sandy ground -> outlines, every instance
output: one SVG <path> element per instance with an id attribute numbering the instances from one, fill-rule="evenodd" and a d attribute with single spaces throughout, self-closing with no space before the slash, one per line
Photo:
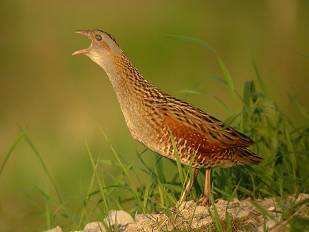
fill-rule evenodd
<path id="1" fill-rule="evenodd" d="M 149 214 L 137 214 L 133 217 L 125 211 L 121 210 L 110 211 L 109 215 L 101 222 L 92 222 L 86 225 L 82 231 L 87 232 L 121 231 L 126 232 L 133 232 L 137 231 L 141 232 L 178 231 L 262 231 L 266 230 L 274 232 L 288 231 L 289 225 L 289 221 L 296 215 L 302 217 L 309 218 L 309 207 L 308 202 L 309 198 L 309 194 L 301 194 L 296 198 L 291 196 L 286 204 L 279 207 L 273 198 L 253 201 L 249 199 L 240 201 L 236 199 L 230 202 L 219 199 L 210 207 L 201 206 L 193 201 L 188 201 L 183 203 L 178 207 L 170 209 L 165 212 Z M 287 216 L 282 216 L 283 207 L 287 207 L 293 201 L 299 202 L 306 201 L 308 203 L 302 204 L 298 207 L 294 207 L 294 210 Z M 47 232 L 63 232 L 59 226 Z"/>

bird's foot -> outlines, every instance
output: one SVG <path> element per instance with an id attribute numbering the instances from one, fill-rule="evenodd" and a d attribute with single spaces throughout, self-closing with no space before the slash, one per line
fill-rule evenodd
<path id="1" fill-rule="evenodd" d="M 198 204 L 202 206 L 210 206 L 211 204 L 210 198 L 209 197 L 204 195 L 205 196 L 203 196 L 199 199 Z"/>

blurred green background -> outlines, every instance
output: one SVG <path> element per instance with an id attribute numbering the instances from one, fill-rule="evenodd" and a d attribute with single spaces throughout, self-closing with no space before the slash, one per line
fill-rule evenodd
<path id="1" fill-rule="evenodd" d="M 236 99 L 230 98 L 226 87 L 215 79 L 222 75 L 214 55 L 209 50 L 170 37 L 169 34 L 190 36 L 200 38 L 216 49 L 229 69 L 239 93 L 244 80 L 256 79 L 252 64 L 253 60 L 257 64 L 269 91 L 286 115 L 300 124 L 307 122 L 289 101 L 289 94 L 297 98 L 302 105 L 307 107 L 309 100 L 308 76 L 309 72 L 309 2 L 304 0 L 226 1 L 141 1 L 83 1 L 79 0 L 71 1 L 2 0 L 0 4 L 0 22 L 1 26 L 0 47 L 0 162 L 3 163 L 4 156 L 19 134 L 19 127 L 25 127 L 54 177 L 66 203 L 72 208 L 79 206 L 81 197 L 86 193 L 91 176 L 91 166 L 85 150 L 85 142 L 100 155 L 109 159 L 111 153 L 101 133 L 102 128 L 108 136 L 110 141 L 120 154 L 132 162 L 136 160 L 134 153 L 141 147 L 130 137 L 111 86 L 104 72 L 86 57 L 72 57 L 71 53 L 75 50 L 87 47 L 90 42 L 73 32 L 78 29 L 100 28 L 114 35 L 120 45 L 147 80 L 149 80 L 171 94 L 198 106 L 222 120 L 229 116 L 217 100 L 221 100 L 235 112 L 240 111 L 240 102 Z M 18 145 L 0 177 L 0 231 L 14 231 L 18 228 L 31 231 L 35 228 L 44 229 L 44 200 L 39 190 L 55 194 L 39 162 L 27 144 L 23 142 Z M 113 167 L 109 167 L 103 171 L 113 173 Z"/>

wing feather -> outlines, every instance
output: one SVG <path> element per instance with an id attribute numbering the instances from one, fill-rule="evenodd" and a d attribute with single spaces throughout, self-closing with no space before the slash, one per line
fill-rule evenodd
<path id="1" fill-rule="evenodd" d="M 253 143 L 251 139 L 245 135 L 228 126 L 224 125 L 224 123 L 217 119 L 207 114 L 201 110 L 187 103 L 171 97 L 167 95 L 166 102 L 156 104 L 156 108 L 159 114 L 163 115 L 165 123 L 174 134 L 192 142 L 193 144 L 198 143 L 201 149 L 204 146 L 205 152 L 211 149 L 221 150 L 236 147 L 247 147 Z"/>

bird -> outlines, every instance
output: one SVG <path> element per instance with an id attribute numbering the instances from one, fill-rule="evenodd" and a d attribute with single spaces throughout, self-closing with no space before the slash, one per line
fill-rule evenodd
<path id="1" fill-rule="evenodd" d="M 228 125 L 198 108 L 186 102 L 173 97 L 146 80 L 133 64 L 112 35 L 100 29 L 92 29 L 88 30 L 79 30 L 75 32 L 81 34 L 91 40 L 91 45 L 87 48 L 76 51 L 71 55 L 85 55 L 102 68 L 106 73 L 115 93 L 128 128 L 131 135 L 134 139 L 144 144 L 146 147 L 164 157 L 174 160 L 178 160 L 183 164 L 192 167 L 193 173 L 192 177 L 187 183 L 178 201 L 182 202 L 188 195 L 201 169 L 205 169 L 205 177 L 203 193 L 199 201 L 201 205 L 209 205 L 212 192 L 211 173 L 212 168 L 217 167 L 227 168 L 238 165 L 257 165 L 262 161 L 262 157 L 249 150 L 248 147 L 254 143 L 252 139 Z"/>

